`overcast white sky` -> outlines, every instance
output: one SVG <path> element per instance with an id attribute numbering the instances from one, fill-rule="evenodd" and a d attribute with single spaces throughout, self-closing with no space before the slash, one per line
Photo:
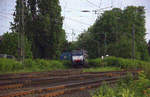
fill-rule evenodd
<path id="1" fill-rule="evenodd" d="M 115 7 L 124 8 L 129 5 L 133 5 L 137 6 L 140 5 L 145 6 L 146 12 L 146 25 L 147 33 L 146 38 L 147 40 L 150 39 L 150 0 L 60 0 L 60 3 L 62 7 L 62 14 L 65 18 L 64 22 L 64 26 L 63 26 L 67 33 L 68 38 L 67 39 L 71 41 L 72 39 L 75 40 L 79 34 L 83 32 L 83 30 L 86 30 L 89 26 L 93 24 L 96 19 L 97 15 L 93 12 L 91 11 L 109 7 L 108 9 L 110 9 L 112 5 L 113 9 Z M 11 13 L 13 12 L 15 4 L 15 0 L 0 0 L 0 34 L 1 36 L 4 32 L 8 31 L 10 26 L 9 23 L 12 19 Z M 89 10 L 92 12 L 86 13 L 80 12 L 83 10 Z M 76 33 L 74 37 L 72 37 L 72 32 Z"/>

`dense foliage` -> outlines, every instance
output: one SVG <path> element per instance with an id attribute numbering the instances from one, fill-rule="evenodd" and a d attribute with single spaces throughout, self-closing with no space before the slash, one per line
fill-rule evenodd
<path id="1" fill-rule="evenodd" d="M 31 42 L 33 57 L 35 58 L 54 59 L 58 58 L 60 54 L 64 47 L 64 43 L 66 42 L 65 32 L 62 28 L 63 21 L 63 17 L 61 15 L 61 8 L 59 4 L 59 0 L 24 0 L 24 28 L 25 34 L 30 42 Z M 21 0 L 17 0 L 16 3 L 16 10 L 14 14 L 14 23 L 12 23 L 12 30 L 19 33 L 18 30 L 18 29 L 21 25 L 20 20 L 19 22 L 20 18 L 21 7 L 19 1 Z"/>
<path id="2" fill-rule="evenodd" d="M 148 77 L 150 78 L 149 73 L 150 75 L 150 63 L 145 61 L 137 60 L 127 59 L 116 57 L 107 57 L 102 60 L 101 58 L 94 59 L 90 59 L 89 62 L 89 66 L 92 67 L 96 68 L 99 67 L 106 67 L 110 66 L 111 67 L 118 67 L 122 69 L 143 69 Z"/>
<path id="3" fill-rule="evenodd" d="M 85 49 L 89 52 L 89 56 L 90 58 L 94 58 L 106 55 L 107 54 L 111 56 L 121 57 L 126 58 L 131 58 L 135 55 L 136 60 L 137 59 L 144 60 L 149 60 L 149 57 L 147 47 L 148 49 L 147 44 L 145 40 L 145 12 L 144 7 L 138 7 L 130 6 L 123 10 L 122 10 L 118 8 L 115 8 L 109 11 L 105 11 L 102 15 L 98 17 L 95 23 L 84 33 L 80 35 L 77 44 L 78 44 L 80 48 L 84 48 Z M 133 53 L 133 49 L 135 52 L 136 53 L 134 55 Z M 90 47 L 89 45 L 90 43 Z"/>
<path id="4" fill-rule="evenodd" d="M 147 78 L 146 77 L 144 74 L 145 73 L 140 73 L 139 75 L 139 79 L 135 81 L 134 82 L 132 77 L 131 79 L 131 75 L 129 78 L 129 76 L 125 78 L 116 85 L 112 86 L 114 87 L 108 86 L 106 84 L 100 87 L 95 93 L 92 97 L 149 97 L 150 93 L 150 88 L 149 90 L 150 84 L 150 80 Z"/>
<path id="5" fill-rule="evenodd" d="M 12 33 L 6 33 L 1 37 L 3 37 L 1 42 L 0 45 L 0 54 L 7 54 L 15 56 L 17 59 L 18 55 L 18 34 L 14 32 Z M 26 37 L 25 40 L 25 57 L 28 58 L 32 58 L 31 46 Z"/>
<path id="6" fill-rule="evenodd" d="M 89 65 L 91 65 L 93 67 L 103 67 L 108 66 L 121 67 L 123 69 L 140 68 L 143 66 L 148 65 L 150 66 L 150 63 L 148 62 L 137 60 L 127 59 L 116 57 L 107 57 L 103 59 L 99 58 L 95 59 L 90 59 L 89 61 Z"/>
<path id="7" fill-rule="evenodd" d="M 22 64 L 22 63 L 12 59 L 1 59 L 0 57 L 0 73 L 8 73 L 23 72 L 29 72 L 44 71 L 59 70 L 59 69 L 61 70 L 66 69 L 69 67 L 65 64 L 69 63 L 67 62 L 52 60 L 35 59 L 37 60 L 30 59 L 26 59 L 24 62 L 24 64 Z"/>
<path id="8" fill-rule="evenodd" d="M 83 69 L 83 72 L 101 72 L 114 71 L 120 71 L 122 69 L 119 67 L 113 67 L 107 66 L 109 67 L 103 67 L 89 68 Z"/>

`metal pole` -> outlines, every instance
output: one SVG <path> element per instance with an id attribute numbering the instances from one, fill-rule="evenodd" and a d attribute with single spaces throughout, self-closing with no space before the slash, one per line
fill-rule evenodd
<path id="1" fill-rule="evenodd" d="M 97 41 L 98 45 L 98 57 L 100 57 L 100 43 L 101 42 Z"/>
<path id="2" fill-rule="evenodd" d="M 134 61 L 135 57 L 135 28 L 133 23 L 133 25 L 132 38 L 132 58 Z"/>
<path id="3" fill-rule="evenodd" d="M 75 33 L 74 34 L 74 29 L 72 29 L 72 35 L 71 33 L 72 37 L 72 43 L 74 41 Z"/>
<path id="4" fill-rule="evenodd" d="M 132 35 L 132 58 L 134 61 L 135 57 L 135 25 L 133 22 Z M 134 13 L 134 21 L 135 23 L 136 17 L 136 15 L 137 9 Z"/>
<path id="5" fill-rule="evenodd" d="M 74 30 L 72 28 L 72 43 L 73 41 L 73 34 Z"/>
<path id="6" fill-rule="evenodd" d="M 106 56 L 107 50 L 107 44 L 106 40 L 107 36 L 105 31 L 105 38 L 104 43 L 105 47 L 104 56 Z"/>
<path id="7" fill-rule="evenodd" d="M 21 29 L 20 25 L 19 25 L 18 25 L 18 31 L 17 29 L 18 35 L 18 60 L 21 60 L 21 44 L 20 46 L 21 42 L 20 44 L 21 40 L 20 42 L 21 38 L 20 36 L 22 35 L 20 35 Z M 19 17 L 18 16 L 19 20 L 19 23 L 20 24 L 21 18 L 20 15 L 21 14 L 21 10 L 19 9 L 16 9 L 20 11 L 18 11 Z M 18 7 L 19 5 L 19 8 L 21 8 L 21 5 L 20 0 L 18 1 L 19 3 Z"/>
<path id="8" fill-rule="evenodd" d="M 20 0 L 23 2 L 21 2 L 22 6 L 22 36 L 21 34 L 22 38 L 21 37 L 22 41 L 21 44 L 22 42 L 22 62 L 24 62 L 25 54 L 25 49 L 24 51 L 25 46 L 25 42 L 24 35 L 25 35 L 24 28 L 24 0 Z"/>
<path id="9" fill-rule="evenodd" d="M 19 10 L 19 23 L 18 28 L 19 26 L 18 35 L 18 42 L 19 56 L 19 60 L 23 63 L 24 62 L 25 54 L 24 49 L 25 45 L 24 40 L 25 42 L 24 37 L 24 33 L 25 35 L 24 30 L 24 0 L 19 0 L 19 8 L 22 8 L 20 9 Z"/>

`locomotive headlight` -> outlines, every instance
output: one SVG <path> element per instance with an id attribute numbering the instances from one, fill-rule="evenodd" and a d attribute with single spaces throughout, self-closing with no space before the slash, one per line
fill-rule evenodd
<path id="1" fill-rule="evenodd" d="M 83 56 L 80 56 L 80 59 L 83 60 Z"/>
<path id="2" fill-rule="evenodd" d="M 83 61 L 83 56 L 82 55 L 80 56 L 72 56 L 72 59 L 73 61 L 78 60 Z"/>

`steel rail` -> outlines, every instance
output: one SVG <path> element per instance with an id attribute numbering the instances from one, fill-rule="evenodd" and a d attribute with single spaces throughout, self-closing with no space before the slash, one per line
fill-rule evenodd
<path id="1" fill-rule="evenodd" d="M 31 94 L 43 97 L 43 95 L 50 97 L 53 97 L 48 95 L 61 94 L 60 92 L 64 91 L 64 93 L 67 93 L 69 91 L 74 91 L 78 87 L 79 89 L 85 89 L 89 87 L 95 87 L 92 85 L 96 84 L 100 84 L 104 81 L 110 82 L 109 81 L 119 80 L 120 78 L 124 78 L 128 72 L 129 72 L 135 77 L 141 71 L 139 70 L 130 70 L 130 71 L 122 71 L 104 72 L 97 72 L 93 73 L 87 72 L 89 73 L 83 73 L 78 75 L 60 76 L 56 76 L 50 77 L 52 76 L 45 78 L 40 78 L 29 80 L 28 81 L 24 79 L 25 80 L 20 80 L 20 83 L 16 84 L 12 84 L 10 79 L 10 83 L 6 83 L 2 81 L 2 83 L 4 83 L 7 85 L 0 86 L 0 89 L 3 91 L 0 91 L 0 97 L 9 97 L 24 96 L 31 95 Z M 15 89 L 17 88 L 21 88 L 19 90 Z M 39 86 L 35 86 L 38 84 L 40 84 Z M 85 88 L 79 88 L 80 87 L 79 86 L 83 87 Z M 6 90 L 8 89 L 12 89 L 14 90 Z M 27 83 L 23 83 L 23 81 L 25 82 Z M 41 85 L 44 84 L 46 85 Z M 76 88 L 72 88 L 75 87 L 76 87 Z M 26 88 L 25 86 L 26 84 Z M 9 93 L 7 92 L 9 91 Z M 55 83 L 57 84 L 54 84 Z M 51 85 L 52 84 L 54 85 Z M 70 90 L 71 89 L 73 90 Z"/>

